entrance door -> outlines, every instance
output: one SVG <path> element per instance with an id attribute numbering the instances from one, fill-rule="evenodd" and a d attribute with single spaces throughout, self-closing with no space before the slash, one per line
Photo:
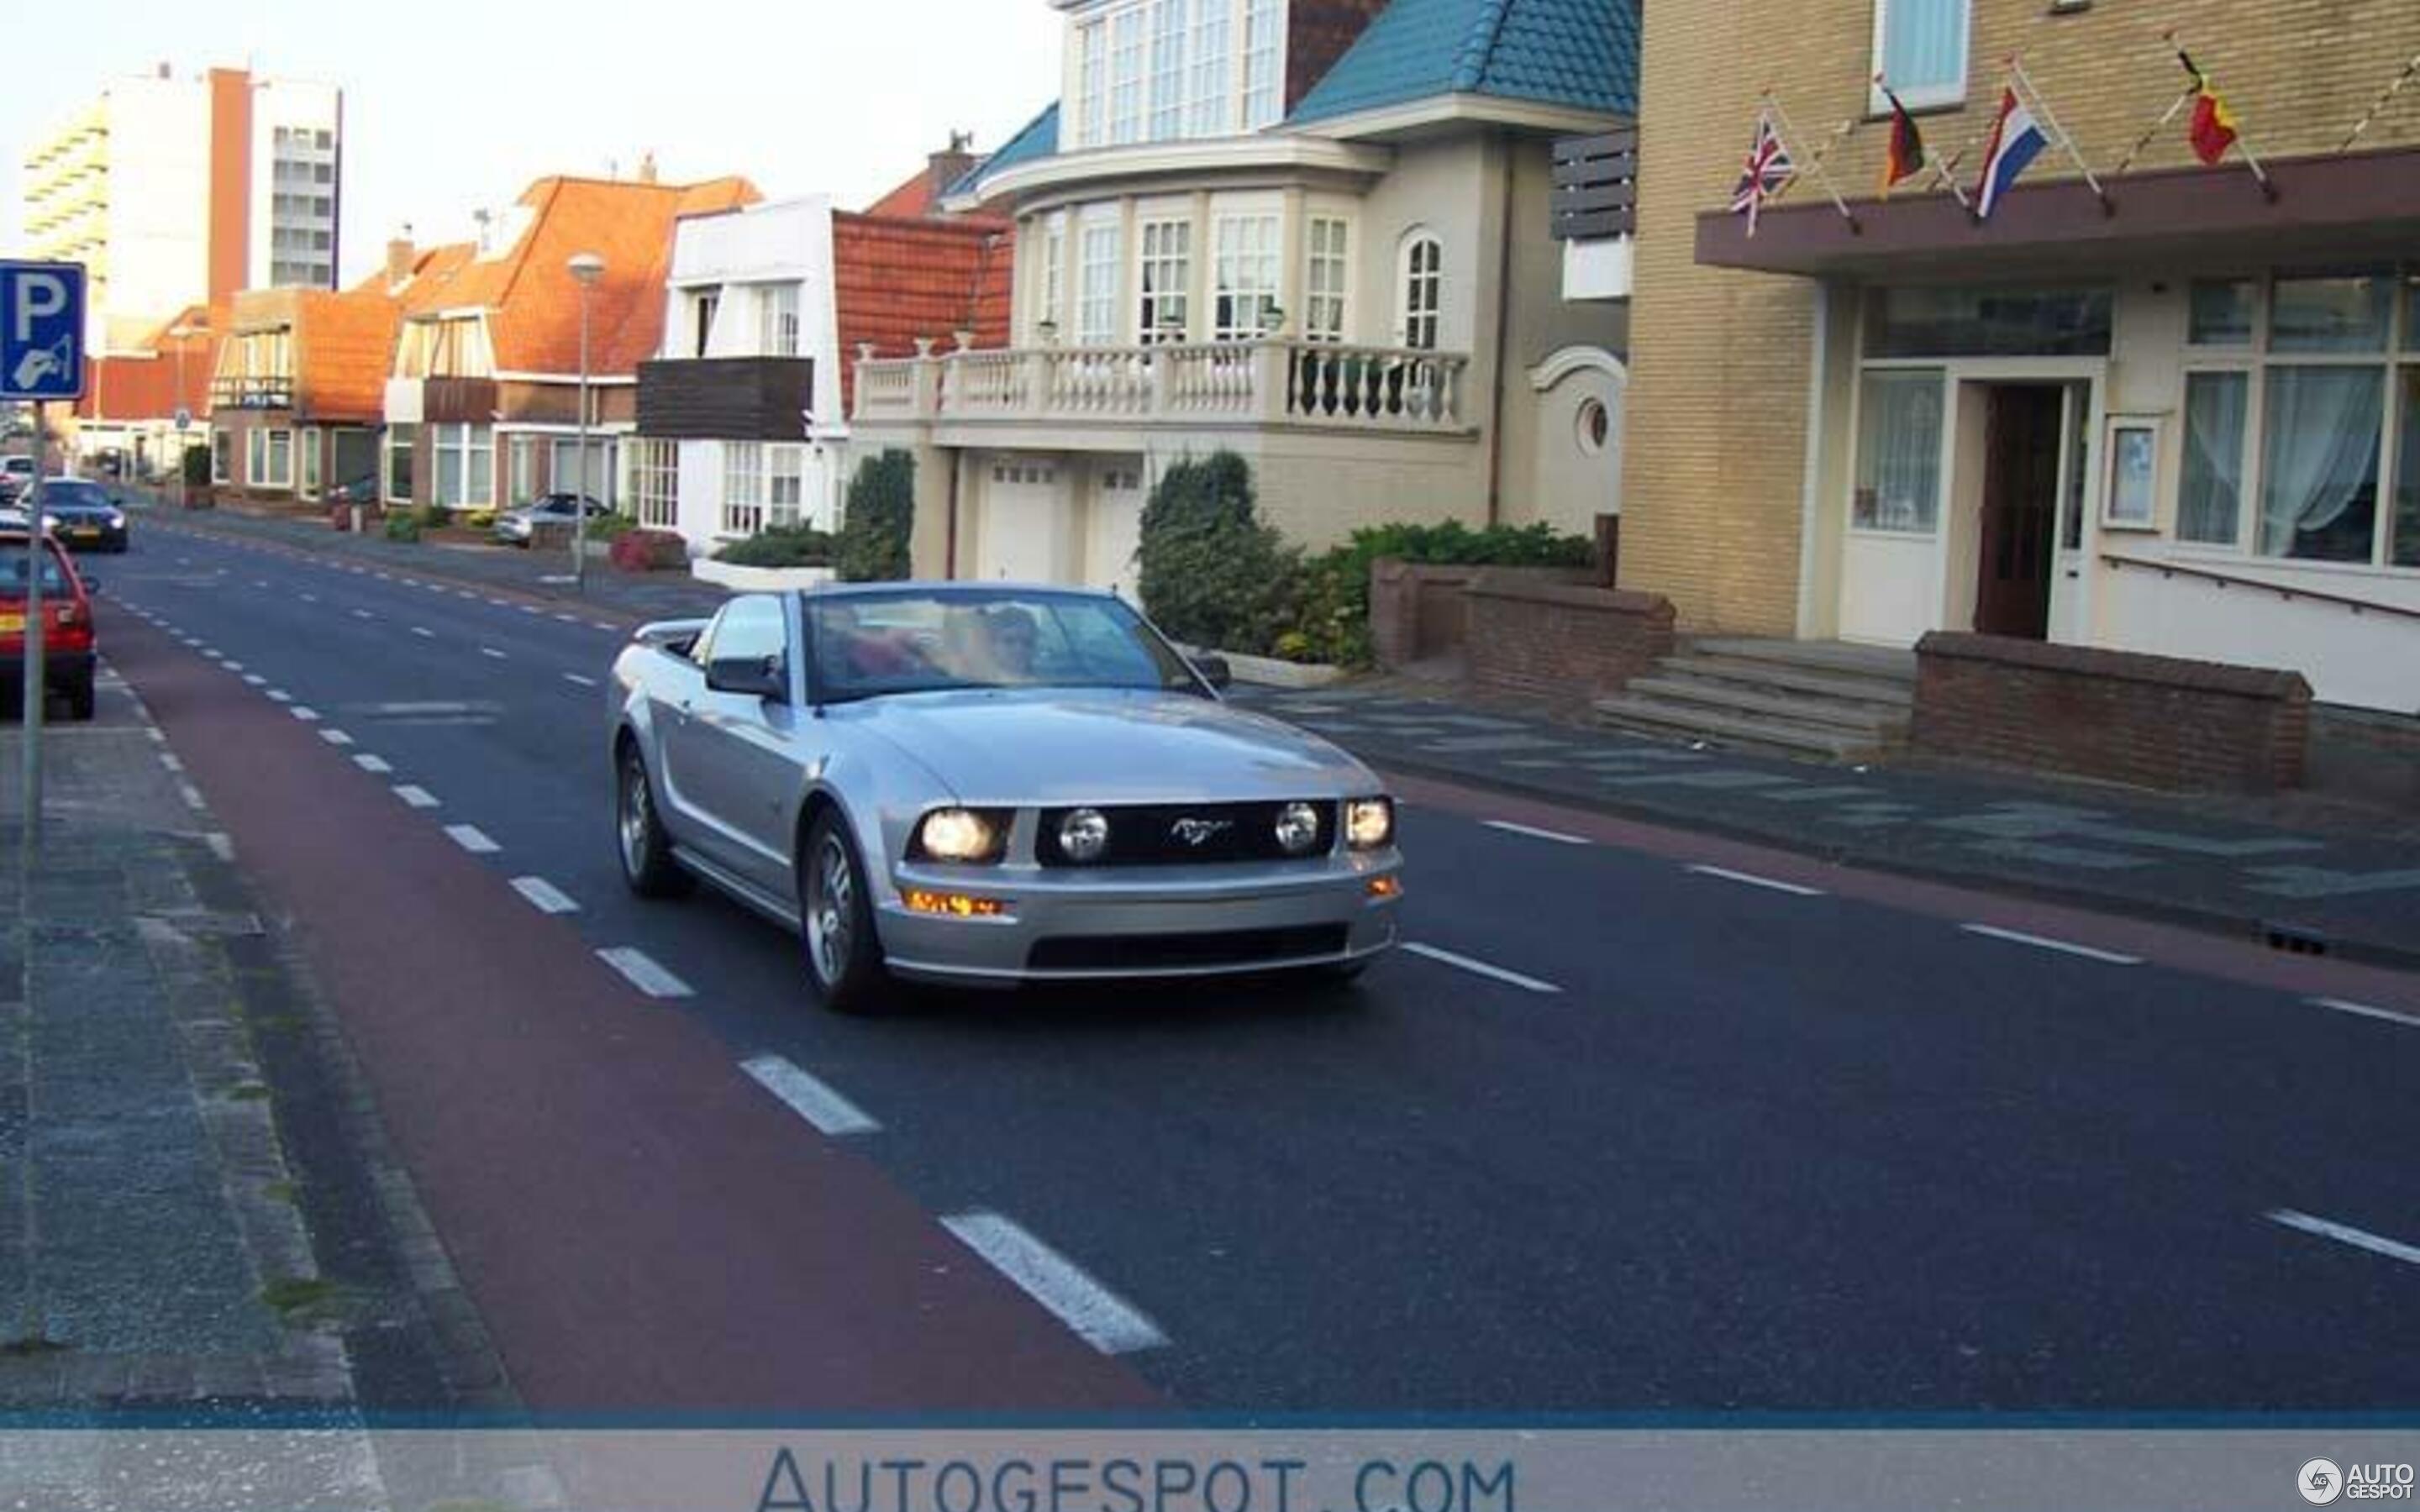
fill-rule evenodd
<path id="1" fill-rule="evenodd" d="M 2060 476 L 2064 393 L 2057 385 L 1995 385 L 1990 389 L 1975 628 L 1982 633 L 2039 640 L 2046 638 Z"/>

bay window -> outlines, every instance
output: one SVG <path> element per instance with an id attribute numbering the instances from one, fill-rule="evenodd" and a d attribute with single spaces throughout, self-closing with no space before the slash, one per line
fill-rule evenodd
<path id="1" fill-rule="evenodd" d="M 1276 324 L 1272 315 L 1278 309 L 1280 222 L 1276 215 L 1226 215 L 1216 221 L 1217 251 L 1214 266 L 1214 339 L 1224 341 L 1253 339 L 1269 331 Z"/>
<path id="2" fill-rule="evenodd" d="M 1402 275 L 1402 346 L 1417 349 L 1434 349 L 1438 345 L 1442 283 L 1442 246 L 1434 236 L 1417 236 L 1404 247 Z"/>
<path id="3" fill-rule="evenodd" d="M 1151 8 L 1151 47 L 1150 140 L 1173 140 L 1184 135 L 1187 118 L 1186 90 L 1187 79 L 1185 49 L 1187 36 L 1187 0 L 1160 0 Z"/>
<path id="4" fill-rule="evenodd" d="M 1109 143 L 1122 145 L 1141 140 L 1142 117 L 1142 78 L 1145 45 L 1144 12 L 1140 7 L 1113 14 L 1109 22 L 1110 60 Z"/>
<path id="5" fill-rule="evenodd" d="M 1196 0 L 1190 58 L 1189 104 L 1186 133 L 1196 137 L 1224 134 L 1232 129 L 1233 115 L 1230 98 L 1230 6 L 1226 0 Z"/>
<path id="6" fill-rule="evenodd" d="M 1184 340 L 1187 335 L 1190 272 L 1190 223 L 1185 220 L 1152 221 L 1142 224 L 1139 272 L 1139 334 L 1143 344 Z"/>
<path id="7" fill-rule="evenodd" d="M 1121 264 L 1122 227 L 1115 222 L 1088 224 L 1082 227 L 1077 339 L 1082 345 L 1109 345 L 1119 340 L 1117 322 Z"/>
<path id="8" fill-rule="evenodd" d="M 1282 43 L 1285 23 L 1283 0 L 1246 0 L 1243 100 L 1245 130 L 1254 131 L 1276 122 L 1281 111 Z"/>
<path id="9" fill-rule="evenodd" d="M 490 425 L 440 424 L 431 427 L 434 467 L 432 501 L 446 508 L 484 508 L 493 506 L 493 433 Z"/>
<path id="10" fill-rule="evenodd" d="M 1346 329 L 1345 291 L 1349 265 L 1348 223 L 1340 217 L 1314 216 L 1309 221 L 1307 237 L 1306 301 L 1303 333 L 1306 340 L 1336 342 L 1343 340 Z"/>
<path id="11" fill-rule="evenodd" d="M 1070 150 L 1218 135 L 1273 125 L 1282 112 L 1286 29 L 1285 0 L 1126 0 L 1099 9 L 1075 24 L 1063 139 Z"/>
<path id="12" fill-rule="evenodd" d="M 1096 21 L 1083 26 L 1078 33 L 1076 95 L 1069 143 L 1073 148 L 1100 146 L 1108 140 L 1106 128 L 1107 23 Z"/>
<path id="13" fill-rule="evenodd" d="M 1046 322 L 1055 326 L 1061 322 L 1063 314 L 1064 259 L 1066 245 L 1064 215 L 1055 215 L 1047 221 L 1042 237 L 1040 265 L 1033 281 L 1037 303 L 1032 319 L 1039 338 L 1038 328 Z"/>

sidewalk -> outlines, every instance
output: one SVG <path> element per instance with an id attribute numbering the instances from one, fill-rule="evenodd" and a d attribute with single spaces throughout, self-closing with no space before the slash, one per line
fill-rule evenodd
<path id="1" fill-rule="evenodd" d="M 633 573 L 618 569 L 602 560 L 589 560 L 584 588 L 575 591 L 567 553 L 465 544 L 390 542 L 374 528 L 361 534 L 332 530 L 322 520 L 244 513 L 230 507 L 182 511 L 137 489 L 126 495 L 137 512 L 134 529 L 186 530 L 299 549 L 395 571 L 436 577 L 562 605 L 582 604 L 594 610 L 636 621 L 710 615 L 728 595 L 724 590 L 677 572 Z"/>
<path id="2" fill-rule="evenodd" d="M 139 701 L 104 666 L 97 719 L 45 728 L 45 829 L 29 891 L 19 872 L 21 731 L 11 708 L 0 726 L 0 1416 L 147 1408 L 245 1419 L 377 1408 L 509 1410 L 513 1397 L 402 1172 L 394 1165 L 343 1045 L 303 971 L 230 860 L 234 852 Z"/>
<path id="3" fill-rule="evenodd" d="M 1447 687 L 1387 678 L 1309 691 L 1238 687 L 1235 701 L 1323 733 L 1376 767 L 1513 792 L 1811 854 L 1839 863 L 2034 894 L 2203 927 L 2236 936 L 2398 966 L 2420 967 L 2420 814 L 2379 818 L 2358 829 L 2333 814 L 2324 825 L 2288 802 L 2177 798 L 2102 785 L 1900 767 L 1825 767 L 1645 738 L 1497 704 L 1481 708 Z"/>

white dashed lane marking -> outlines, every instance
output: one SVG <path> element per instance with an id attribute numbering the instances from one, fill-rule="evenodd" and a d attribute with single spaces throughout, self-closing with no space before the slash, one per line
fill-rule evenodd
<path id="1" fill-rule="evenodd" d="M 597 680 L 581 674 L 566 672 L 562 675 L 566 681 L 582 687 L 594 687 L 597 686 Z"/>
<path id="2" fill-rule="evenodd" d="M 1484 826 L 1507 833 L 1574 846 L 1584 846 L 1590 843 L 1586 838 L 1508 821 L 1489 820 L 1483 822 Z"/>
<path id="3" fill-rule="evenodd" d="M 1694 874 L 1723 880 L 1799 897 L 1823 897 L 1822 889 L 1714 866 L 1699 864 L 1687 866 L 1686 870 Z"/>
<path id="4" fill-rule="evenodd" d="M 579 903 L 545 879 L 534 876 L 524 876 L 512 879 L 511 885 L 524 899 L 543 912 L 553 915 L 566 914 L 579 911 Z"/>
<path id="5" fill-rule="evenodd" d="M 971 1211 L 943 1217 L 942 1223 L 954 1235 L 1096 1350 L 1107 1354 L 1123 1354 L 1165 1346 L 1168 1338 L 1149 1318 L 1013 1221 L 996 1212 Z"/>
<path id="6" fill-rule="evenodd" d="M 783 1057 L 768 1054 L 743 1062 L 741 1069 L 822 1134 L 835 1138 L 880 1132 L 879 1123 L 833 1088 Z"/>
<path id="7" fill-rule="evenodd" d="M 411 808 L 423 810 L 440 807 L 440 800 L 421 787 L 411 784 L 401 784 L 393 788 L 396 795 Z"/>
<path id="8" fill-rule="evenodd" d="M 353 744 L 352 737 L 343 730 L 332 729 L 322 729 L 319 733 L 321 739 L 332 746 L 344 747 Z"/>
<path id="9" fill-rule="evenodd" d="M 618 947 L 599 949 L 598 957 L 627 979 L 642 993 L 656 998 L 681 998 L 692 995 L 692 988 L 637 948 Z"/>
<path id="10" fill-rule="evenodd" d="M 445 834 L 463 849 L 473 854 L 495 854 L 501 850 L 501 846 L 474 825 L 461 824 L 443 826 Z"/>
<path id="11" fill-rule="evenodd" d="M 480 649 L 482 656 L 498 660 L 507 659 L 506 653 L 497 648 L 483 646 Z"/>
<path id="12" fill-rule="evenodd" d="M 390 774 L 393 769 L 387 762 L 375 754 L 365 753 L 359 753 L 352 758 L 355 764 L 365 772 L 380 775 Z"/>
<path id="13" fill-rule="evenodd" d="M 2291 1210 L 2273 1210 L 2266 1215 L 2271 1221 L 2286 1227 L 2409 1264 L 2420 1265 L 2420 1247 L 2385 1238 L 2355 1227 Z"/>
<path id="14" fill-rule="evenodd" d="M 1537 994 L 1545 995 L 1560 994 L 1561 989 L 1554 984 L 1450 951 L 1415 942 L 1404 942 L 1401 949 L 1414 955 Z"/>
<path id="15" fill-rule="evenodd" d="M 2420 1015 L 2334 997 L 2315 997 L 2307 1000 L 2313 1005 L 2339 1012 L 2410 1026 L 2420 1027 Z"/>
<path id="16" fill-rule="evenodd" d="M 1967 923 L 1960 926 L 1962 931 L 1981 936 L 2117 965 L 2135 965 L 2143 964 L 2140 958 L 2058 940 L 1982 924 Z"/>

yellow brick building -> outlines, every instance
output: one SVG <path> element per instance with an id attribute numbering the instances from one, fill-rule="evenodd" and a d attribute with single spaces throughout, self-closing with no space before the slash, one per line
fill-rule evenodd
<path id="1" fill-rule="evenodd" d="M 2420 7 L 2410 0 L 2191 0 L 2152 8 L 2112 0 L 1645 0 L 1638 231 L 1621 579 L 1674 599 L 1685 629 L 1906 644 L 1929 628 L 1976 629 L 2304 671 L 2324 701 L 2420 712 L 2420 77 L 2392 98 L 2348 151 L 2348 133 L 2420 54 Z M 1977 223 L 1929 173 L 1877 197 L 1889 125 L 1873 76 L 1885 66 L 1939 161 L 1971 192 L 2012 57 L 2107 192 L 2105 209 L 2056 144 L 2036 160 L 1988 222 Z M 1805 172 L 1761 217 L 1757 235 L 1726 210 L 1767 89 L 1787 114 L 1796 160 L 1818 159 L 1856 219 L 1846 221 Z M 2189 107 L 2153 130 L 2188 84 L 2169 27 L 2220 88 L 2276 191 L 2266 195 L 2237 152 L 2206 168 L 2187 143 Z M 2128 173 L 2112 172 L 2149 131 Z"/>

